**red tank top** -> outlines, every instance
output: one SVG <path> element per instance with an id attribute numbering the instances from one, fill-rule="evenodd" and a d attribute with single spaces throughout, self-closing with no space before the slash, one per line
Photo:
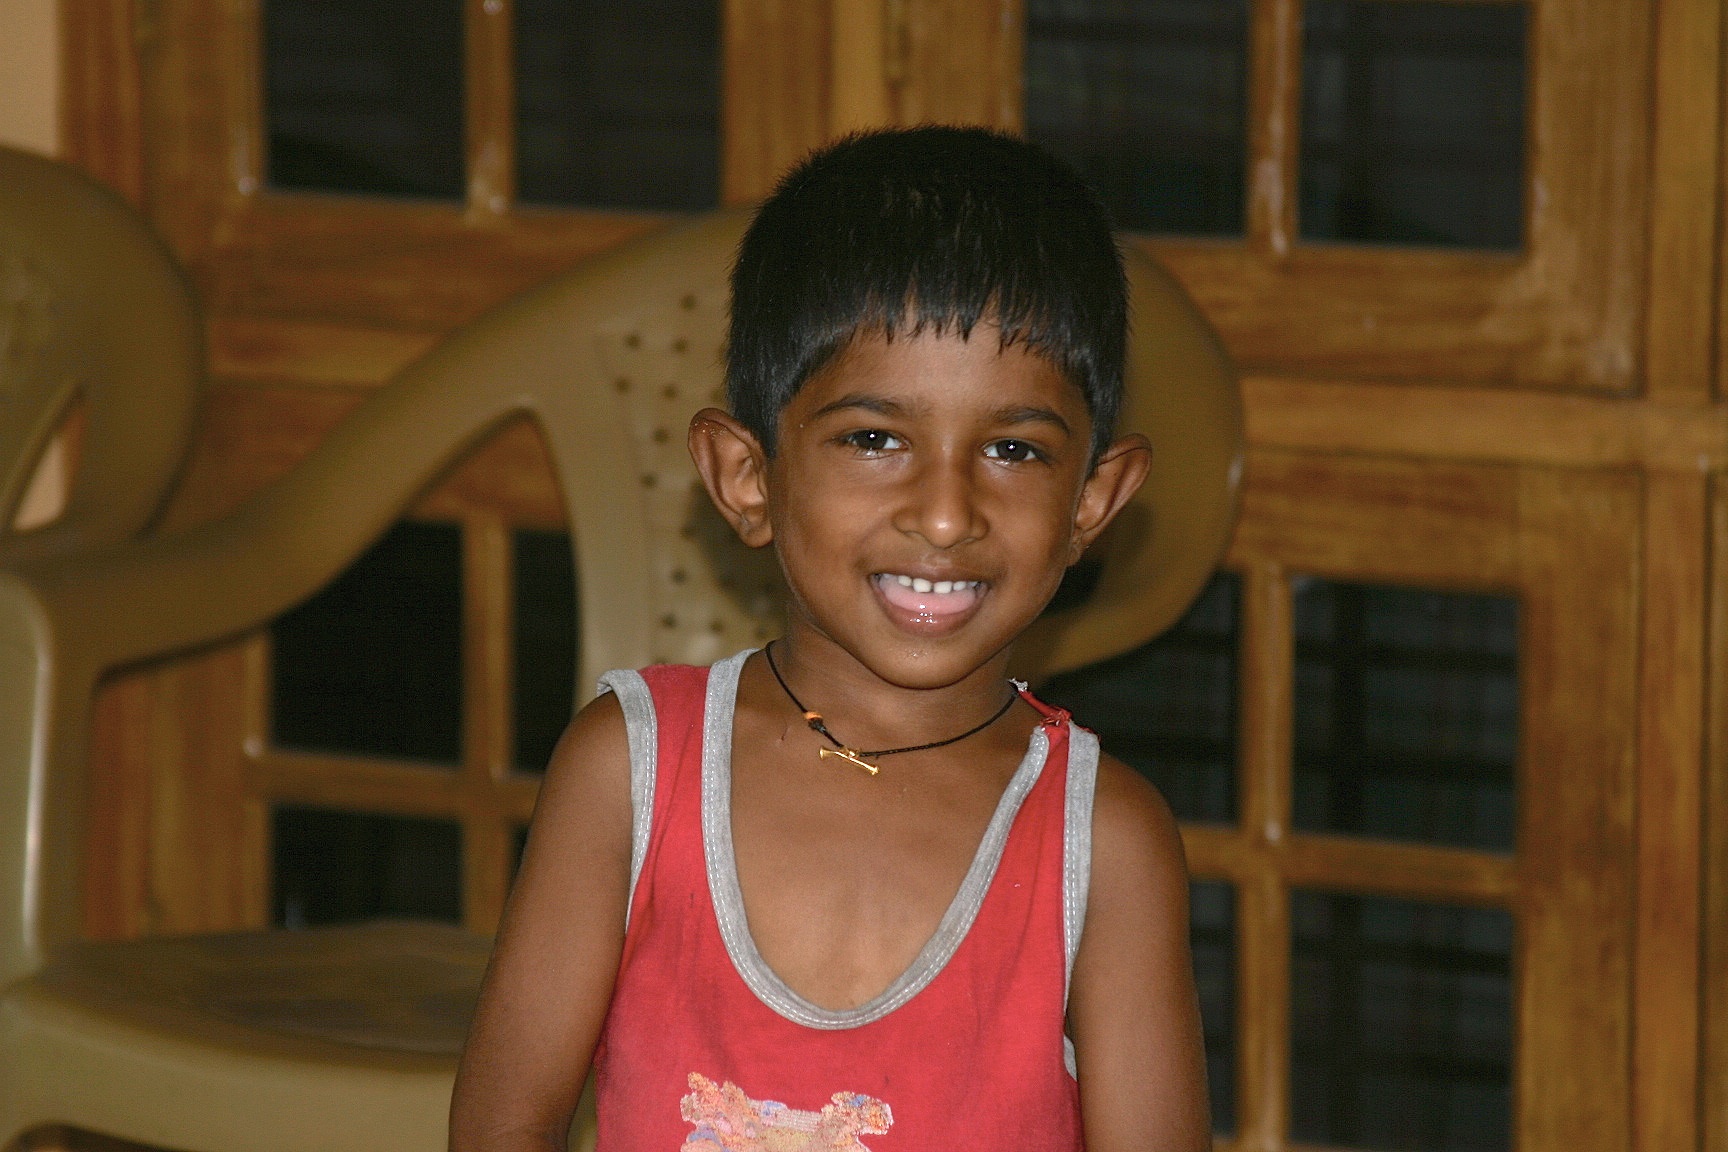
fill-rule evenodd
<path id="1" fill-rule="evenodd" d="M 1081 1149 L 1078 1092 L 1064 1030 L 1066 987 L 1084 913 L 1097 740 L 1058 711 L 1031 700 L 1046 717 L 1002 799 L 965 880 L 935 934 L 908 971 L 875 1000 L 849 1011 L 829 1011 L 802 999 L 767 968 L 749 935 L 738 885 L 730 831 L 730 741 L 741 653 L 711 669 L 669 665 L 606 675 L 601 686 L 616 692 L 625 713 L 633 763 L 634 842 L 630 915 L 615 991 L 596 1055 L 598 1152 L 756 1152 L 957 1152 L 964 1149 Z"/>

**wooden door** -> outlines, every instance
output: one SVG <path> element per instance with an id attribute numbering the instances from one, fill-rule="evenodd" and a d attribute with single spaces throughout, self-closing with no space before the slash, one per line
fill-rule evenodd
<path id="1" fill-rule="evenodd" d="M 807 147 L 855 126 L 928 120 L 976 121 L 1109 150 L 1138 131 L 1087 77 L 1113 59 L 1126 75 L 1182 37 L 1227 109 L 1191 132 L 1220 209 L 1175 233 L 1137 236 L 1177 272 L 1219 327 L 1243 371 L 1252 449 L 1241 523 L 1228 559 L 1233 591 L 1223 799 L 1183 823 L 1214 972 L 1230 1112 L 1220 1146 L 1511 1147 L 1533 1150 L 1726 1147 L 1721 979 L 1728 901 L 1704 861 L 1728 865 L 1728 792 L 1713 783 L 1724 721 L 1717 574 L 1728 506 L 1712 485 L 1728 454 L 1728 419 L 1718 399 L 1721 0 L 1262 0 L 1057 4 L 1049 0 L 730 0 L 718 7 L 717 200 L 748 202 Z M 367 389 L 490 304 L 585 255 L 659 225 L 668 212 L 531 205 L 515 110 L 529 99 L 513 34 L 528 0 L 462 0 L 459 156 L 447 201 L 314 193 L 271 186 L 265 9 L 253 0 L 67 0 L 68 132 L 72 156 L 143 204 L 195 275 L 209 309 L 214 393 L 194 458 L 161 527 L 166 532 L 216 516 L 301 457 Z M 114 678 L 103 691 L 86 922 L 100 936 L 227 928 L 285 918 L 270 842 L 324 813 L 356 813 L 454 858 L 450 914 L 481 930 L 494 922 L 537 782 L 517 764 L 511 708 L 525 548 L 565 522 L 533 432 L 523 426 L 481 448 L 414 509 L 458 570 L 459 735 L 444 764 L 280 746 L 270 635 Z M 1312 126 L 1334 28 L 1370 27 L 1395 17 L 1515 27 L 1520 108 L 1512 170 L 1514 211 L 1484 216 L 1478 244 L 1411 242 L 1372 217 L 1322 225 L 1321 164 L 1363 181 Z M 1307 613 L 1423 603 L 1515 621 L 1505 652 L 1430 650 L 1428 667 L 1500 667 L 1512 684 L 1504 832 L 1464 842 L 1305 806 L 1332 753 L 1306 740 L 1319 678 L 1407 657 L 1311 630 Z M 1505 1116 L 1478 1128 L 1370 1123 L 1372 1046 L 1348 1041 L 1387 1017 L 1362 974 L 1384 950 L 1407 985 L 1442 951 L 1504 1005 L 1503 1061 L 1464 1072 L 1501 1085 Z M 1400 717 L 1420 691 L 1355 710 L 1357 725 Z M 1349 977 L 1356 1007 L 1332 1011 L 1316 989 Z M 1403 931 L 1362 952 L 1371 923 Z M 1326 1052 L 1356 1051 L 1350 1076 Z"/>

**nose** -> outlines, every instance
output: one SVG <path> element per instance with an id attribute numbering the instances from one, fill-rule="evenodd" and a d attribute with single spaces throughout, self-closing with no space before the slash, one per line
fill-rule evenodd
<path id="1" fill-rule="evenodd" d="M 986 522 L 980 503 L 972 462 L 965 453 L 943 453 L 910 474 L 896 526 L 905 533 L 921 538 L 932 547 L 945 550 L 978 538 L 984 534 Z"/>

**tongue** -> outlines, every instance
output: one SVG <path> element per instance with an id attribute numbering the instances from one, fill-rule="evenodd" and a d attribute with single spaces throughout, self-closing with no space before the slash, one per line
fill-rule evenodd
<path id="1" fill-rule="evenodd" d="M 963 586 L 947 593 L 921 592 L 902 585 L 890 576 L 878 580 L 885 599 L 896 608 L 924 615 L 947 615 L 965 611 L 975 603 L 979 594 L 977 587 Z"/>

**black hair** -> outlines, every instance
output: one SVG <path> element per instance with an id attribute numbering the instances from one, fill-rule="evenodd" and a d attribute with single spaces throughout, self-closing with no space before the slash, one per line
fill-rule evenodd
<path id="1" fill-rule="evenodd" d="M 981 128 L 928 126 L 854 134 L 816 151 L 784 176 L 745 234 L 733 270 L 726 388 L 733 413 L 772 455 L 780 413 L 805 382 L 860 334 L 969 334 L 981 320 L 998 326 L 1003 347 L 1016 343 L 1047 359 L 1083 391 L 1093 421 L 1093 457 L 1110 442 L 1121 400 L 1127 321 L 1125 276 L 1107 211 L 1069 165 L 1024 140 Z"/>

